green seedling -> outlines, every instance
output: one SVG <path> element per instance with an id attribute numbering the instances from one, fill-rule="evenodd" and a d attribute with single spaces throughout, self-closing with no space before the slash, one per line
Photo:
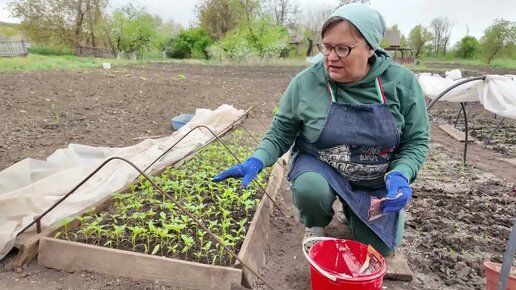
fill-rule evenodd
<path id="1" fill-rule="evenodd" d="M 108 212 L 98 215 L 91 212 L 78 219 L 79 227 L 75 232 L 79 238 L 88 242 L 114 248 L 130 247 L 134 251 L 179 258 L 185 258 L 207 263 L 225 265 L 232 259 L 224 250 L 207 239 L 206 233 L 188 216 L 162 194 L 154 189 L 151 183 L 140 177 L 137 184 L 129 186 L 130 192 L 118 193 L 113 196 L 113 205 Z M 192 214 L 201 221 L 229 247 L 236 251 L 243 241 L 253 210 L 259 201 L 258 188 L 254 182 L 246 189 L 241 188 L 239 180 L 228 180 L 217 184 L 210 179 L 223 169 L 233 165 L 236 160 L 219 144 L 208 146 L 178 168 L 170 167 L 164 170 L 162 175 L 151 178 L 169 194 L 179 201 Z M 239 159 L 243 159 L 251 153 L 253 149 L 229 144 L 231 150 Z M 268 171 L 264 170 L 256 180 L 264 187 Z M 65 238 L 65 230 L 59 234 L 59 238 Z M 235 216 L 244 216 L 235 222 Z"/>

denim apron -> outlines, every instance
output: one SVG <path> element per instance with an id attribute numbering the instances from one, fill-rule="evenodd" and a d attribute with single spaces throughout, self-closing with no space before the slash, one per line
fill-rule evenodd
<path id="1" fill-rule="evenodd" d="M 332 100 L 324 127 L 316 142 L 310 142 L 302 136 L 298 136 L 293 148 L 294 155 L 291 169 L 288 175 L 289 182 L 305 172 L 313 172 L 321 174 L 344 202 L 349 206 L 351 210 L 381 238 L 388 247 L 394 249 L 398 243 L 397 239 L 398 223 L 400 213 L 389 213 L 371 222 L 367 221 L 372 196 L 383 197 L 387 194 L 383 175 L 388 171 L 400 139 L 400 133 L 389 110 L 382 87 L 380 79 L 376 77 L 375 84 L 377 93 L 380 103 L 366 105 L 337 103 L 332 89 L 328 81 L 328 90 Z"/>

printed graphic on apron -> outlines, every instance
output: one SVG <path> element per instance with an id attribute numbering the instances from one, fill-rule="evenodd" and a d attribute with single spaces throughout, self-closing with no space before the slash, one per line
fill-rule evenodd
<path id="1" fill-rule="evenodd" d="M 357 146 L 342 145 L 322 150 L 319 151 L 319 159 L 324 162 L 335 168 L 338 172 L 351 181 L 372 180 L 382 177 L 388 169 L 389 165 L 383 156 L 378 155 L 383 151 L 383 147 L 371 146 Z"/>

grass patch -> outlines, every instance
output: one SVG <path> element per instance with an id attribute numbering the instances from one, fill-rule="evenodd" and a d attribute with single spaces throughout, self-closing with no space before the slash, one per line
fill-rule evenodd
<path id="1" fill-rule="evenodd" d="M 307 66 L 311 65 L 303 59 L 279 59 L 264 61 L 255 61 L 251 60 L 246 62 L 240 63 L 220 62 L 215 60 L 193 59 L 163 59 L 161 54 L 153 53 L 145 54 L 143 60 L 113 59 L 91 58 L 79 57 L 67 54 L 65 50 L 62 55 L 54 55 L 30 54 L 26 57 L 6 57 L 0 58 L 0 72 L 17 71 L 63 70 L 77 70 L 101 68 L 103 62 L 108 62 L 114 65 L 126 65 L 152 63 L 168 63 L 187 64 L 210 65 L 224 65 L 247 66 Z"/>
<path id="2" fill-rule="evenodd" d="M 142 63 L 142 61 L 135 61 L 120 59 L 113 59 L 91 58 L 79 57 L 72 55 L 50 55 L 30 54 L 26 57 L 8 57 L 0 58 L 0 71 L 27 71 L 50 70 L 77 70 L 86 69 L 101 68 L 103 62 L 108 62 L 115 65 L 126 65 Z"/>
<path id="3" fill-rule="evenodd" d="M 29 48 L 28 49 L 29 54 L 35 54 L 47 56 L 53 56 L 51 55 L 58 56 L 68 55 L 73 56 L 75 52 L 71 49 L 66 47 L 61 48 L 41 47 L 35 46 L 33 46 Z"/>
<path id="4" fill-rule="evenodd" d="M 516 69 L 516 59 L 504 58 L 494 59 L 490 65 L 487 64 L 483 61 L 479 59 L 463 59 L 457 58 L 453 59 L 443 58 L 426 58 L 421 60 L 421 65 L 426 66 L 424 65 L 433 63 L 438 64 L 447 64 L 451 67 L 455 65 L 468 66 L 488 68 L 497 68 Z"/>

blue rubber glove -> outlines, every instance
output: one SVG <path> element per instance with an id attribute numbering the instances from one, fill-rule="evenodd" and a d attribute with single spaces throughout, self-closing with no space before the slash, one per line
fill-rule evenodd
<path id="1" fill-rule="evenodd" d="M 219 174 L 213 178 L 213 181 L 217 181 L 216 182 L 224 180 L 230 177 L 243 177 L 242 185 L 245 189 L 251 181 L 256 178 L 257 174 L 260 172 L 263 167 L 263 163 L 258 158 L 251 157 L 244 162 L 239 164 L 238 164 Z"/>
<path id="2" fill-rule="evenodd" d="M 391 171 L 386 174 L 385 177 L 387 192 L 386 200 L 382 202 L 381 206 L 384 213 L 393 212 L 397 212 L 406 206 L 410 199 L 412 195 L 412 190 L 408 183 L 407 179 L 403 176 L 401 172 L 397 171 Z M 400 192 L 401 196 L 397 197 Z"/>

